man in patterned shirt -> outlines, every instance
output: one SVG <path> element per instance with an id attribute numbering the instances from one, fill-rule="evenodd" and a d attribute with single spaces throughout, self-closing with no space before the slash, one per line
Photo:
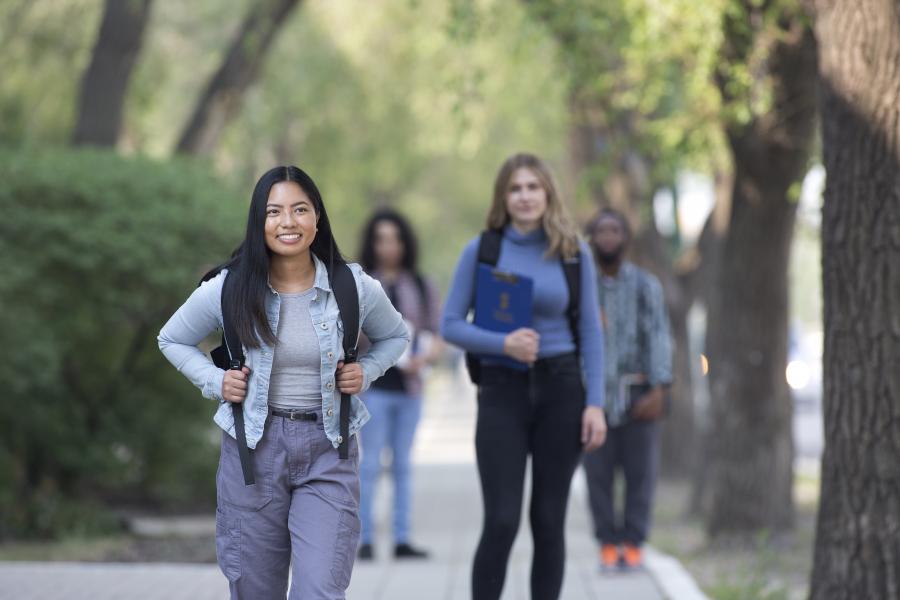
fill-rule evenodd
<path id="1" fill-rule="evenodd" d="M 595 534 L 600 544 L 601 569 L 605 571 L 621 568 L 638 568 L 642 566 L 642 546 L 648 534 L 658 461 L 659 420 L 665 412 L 667 390 L 671 380 L 671 346 L 669 325 L 661 286 L 653 275 L 623 259 L 630 239 L 630 230 L 623 214 L 604 208 L 588 227 L 587 233 L 599 268 L 598 294 L 605 341 L 606 415 L 609 428 L 606 443 L 599 450 L 585 455 L 584 462 Z M 626 493 L 623 522 L 617 520 L 613 500 L 613 480 L 618 467 L 624 472 Z"/>

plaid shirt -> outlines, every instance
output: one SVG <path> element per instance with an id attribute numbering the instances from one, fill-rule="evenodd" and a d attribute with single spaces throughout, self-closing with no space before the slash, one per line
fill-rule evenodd
<path id="1" fill-rule="evenodd" d="M 620 398 L 619 381 L 621 376 L 631 374 L 644 374 L 651 385 L 668 384 L 672 381 L 672 354 L 669 323 L 661 286 L 655 276 L 628 262 L 623 262 L 617 276 L 610 277 L 598 272 L 598 297 L 604 330 L 605 348 L 604 356 L 605 388 L 607 403 L 607 420 L 610 426 L 622 425 L 629 420 L 625 398 Z"/>

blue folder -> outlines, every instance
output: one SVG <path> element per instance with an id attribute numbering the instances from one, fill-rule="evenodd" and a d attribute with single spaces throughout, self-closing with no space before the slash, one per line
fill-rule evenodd
<path id="1" fill-rule="evenodd" d="M 533 311 L 533 279 L 523 275 L 501 271 L 484 264 L 479 264 L 476 279 L 475 309 L 473 323 L 485 329 L 505 333 L 524 327 L 531 327 Z M 528 365 L 505 355 L 480 355 L 479 358 L 485 359 L 491 364 L 497 364 L 524 371 L 528 369 Z"/>

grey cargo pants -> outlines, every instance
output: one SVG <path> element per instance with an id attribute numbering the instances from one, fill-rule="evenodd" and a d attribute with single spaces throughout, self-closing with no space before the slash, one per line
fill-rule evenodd
<path id="1" fill-rule="evenodd" d="M 292 565 L 289 599 L 318 600 L 343 600 L 349 584 L 360 532 L 359 512 L 359 452 L 355 436 L 350 443 L 348 460 L 339 459 L 338 452 L 326 438 L 320 413 L 316 421 L 297 421 L 269 415 L 262 438 L 252 453 L 256 484 L 245 487 L 235 439 L 223 433 L 217 478 L 216 546 L 219 566 L 228 580 L 232 600 L 284 600 L 288 591 L 288 572 Z"/>

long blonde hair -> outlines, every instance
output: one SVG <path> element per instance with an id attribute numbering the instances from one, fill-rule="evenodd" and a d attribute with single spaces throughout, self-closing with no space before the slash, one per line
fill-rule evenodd
<path id="1" fill-rule="evenodd" d="M 492 204 L 487 217 L 487 228 L 492 229 L 501 229 L 511 221 L 506 206 L 507 187 L 514 173 L 521 168 L 525 168 L 534 173 L 545 190 L 547 198 L 547 208 L 542 219 L 542 226 L 548 238 L 548 248 L 545 256 L 557 255 L 567 259 L 575 257 L 579 251 L 578 232 L 566 206 L 561 200 L 551 172 L 547 164 L 536 155 L 525 153 L 518 153 L 506 159 L 496 176 Z"/>

